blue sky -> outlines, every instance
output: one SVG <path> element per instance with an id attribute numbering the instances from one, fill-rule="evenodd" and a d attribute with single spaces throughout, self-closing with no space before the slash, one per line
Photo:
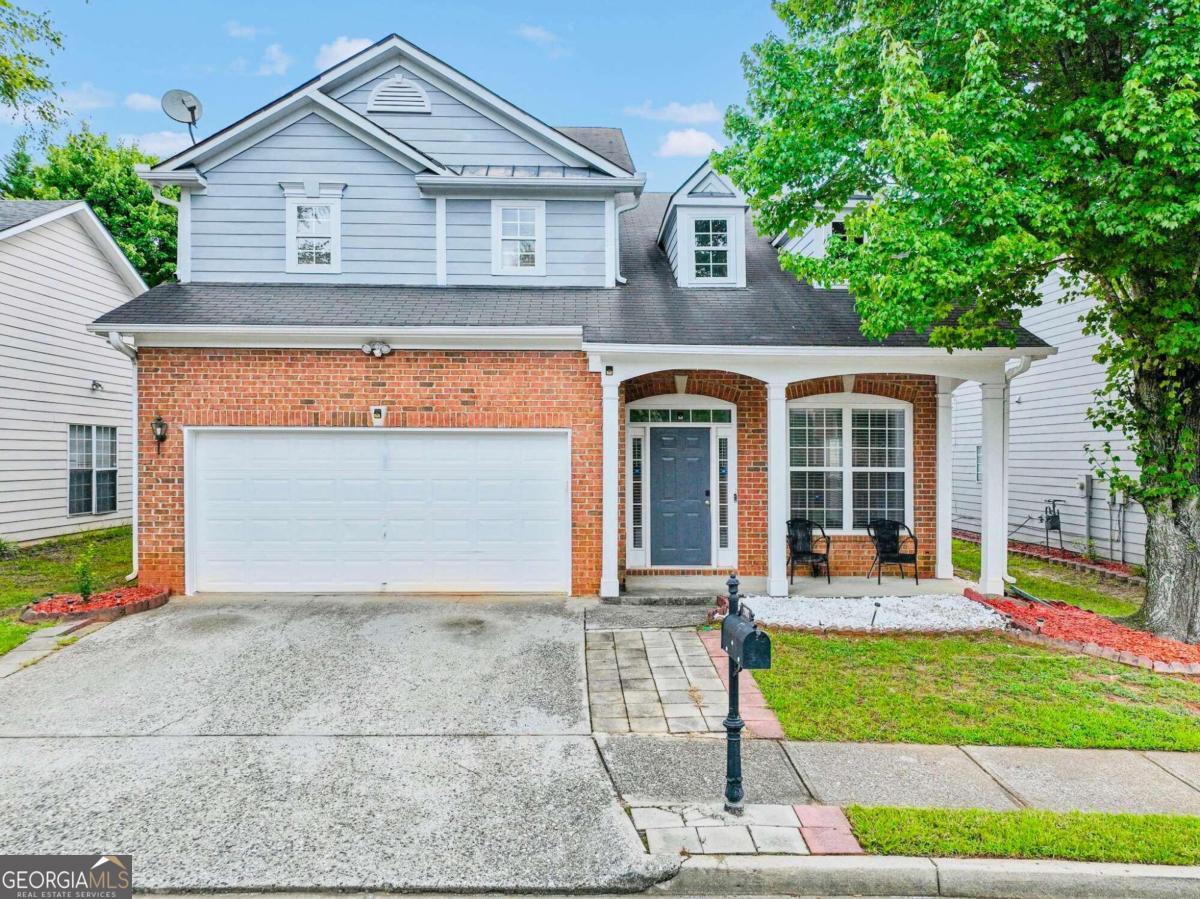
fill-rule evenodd
<path id="1" fill-rule="evenodd" d="M 593 3 L 510 0 L 505 3 L 416 0 L 265 3 L 71 0 L 46 7 L 66 40 L 63 50 L 51 58 L 52 75 L 66 104 L 96 129 L 137 142 L 149 152 L 164 154 L 179 149 L 185 130 L 163 116 L 157 100 L 168 88 L 183 87 L 198 95 L 206 107 L 198 134 L 210 134 L 315 75 L 320 64 L 392 32 L 399 33 L 545 121 L 557 125 L 603 125 L 623 127 L 638 169 L 647 173 L 649 190 L 673 190 L 697 165 L 714 139 L 720 140 L 723 110 L 745 96 L 740 57 L 749 46 L 779 26 L 766 0 L 711 2 L 605 0 Z M 0 146 L 10 145 L 18 130 L 0 124 Z"/>

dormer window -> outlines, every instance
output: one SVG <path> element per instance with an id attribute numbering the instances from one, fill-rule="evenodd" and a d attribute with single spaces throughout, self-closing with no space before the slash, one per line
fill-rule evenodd
<path id="1" fill-rule="evenodd" d="M 320 273 L 335 274 L 341 272 L 341 195 L 345 184 L 321 183 L 311 193 L 302 182 L 284 182 L 286 223 L 285 232 L 286 271 L 290 273 Z"/>
<path id="2" fill-rule="evenodd" d="M 694 247 L 693 253 L 695 278 L 700 281 L 728 280 L 730 276 L 729 255 L 729 220 L 725 218 L 698 218 L 693 221 Z"/>
<path id="3" fill-rule="evenodd" d="M 431 112 L 431 105 L 427 94 L 421 86 L 403 77 L 397 77 L 386 80 L 376 87 L 368 99 L 367 113 L 419 114 Z"/>
<path id="4" fill-rule="evenodd" d="M 847 236 L 846 228 L 844 220 L 836 220 L 831 223 L 831 231 L 833 236 L 845 240 Z M 861 235 L 855 238 L 855 243 L 861 245 L 863 242 L 863 238 Z"/>
<path id="5" fill-rule="evenodd" d="M 498 275 L 516 275 L 545 276 L 545 202 L 540 200 L 520 201 L 492 201 L 492 273 Z"/>

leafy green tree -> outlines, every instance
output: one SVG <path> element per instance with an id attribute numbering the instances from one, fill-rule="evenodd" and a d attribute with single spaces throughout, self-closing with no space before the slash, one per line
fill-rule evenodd
<path id="1" fill-rule="evenodd" d="M 7 107 L 29 124 L 47 127 L 54 125 L 60 117 L 60 111 L 56 105 L 53 84 L 48 75 L 48 63 L 43 53 L 52 53 L 62 47 L 62 36 L 54 28 L 49 16 L 30 12 L 6 0 L 0 0 L 0 105 Z"/>
<path id="2" fill-rule="evenodd" d="M 1097 359 L 1107 367 L 1107 386 L 1090 414 L 1097 425 L 1125 430 L 1141 475 L 1106 448 L 1096 449 L 1101 475 L 1142 503 L 1148 515 L 1147 598 L 1139 620 L 1152 631 L 1195 642 L 1200 640 L 1200 0 L 962 0 L 953 4 L 931 0 L 783 0 L 774 4 L 787 35 L 767 37 L 747 55 L 748 102 L 726 115 L 732 145 L 715 160 L 747 193 L 761 227 L 774 233 L 832 220 L 858 193 L 870 197 L 846 219 L 846 240 L 831 239 L 827 259 L 786 258 L 787 268 L 817 283 L 847 283 L 856 296 L 864 333 L 877 338 L 909 327 L 928 332 L 932 344 L 959 349 L 1013 341 L 1004 326 L 1041 301 L 1040 284 L 1063 272 L 1070 288 L 1096 298 L 1085 327 L 1102 340 Z"/>
<path id="3" fill-rule="evenodd" d="M 49 200 L 66 199 L 86 200 L 151 287 L 174 275 L 176 260 L 176 213 L 173 209 L 154 200 L 151 188 L 136 176 L 134 165 L 158 161 L 135 147 L 122 144 L 110 145 L 107 135 L 84 128 L 67 136 L 62 143 L 47 145 L 45 162 L 31 165 L 22 142 L 5 158 L 0 186 L 8 197 Z M 163 192 L 177 196 L 177 189 L 168 189 Z"/>

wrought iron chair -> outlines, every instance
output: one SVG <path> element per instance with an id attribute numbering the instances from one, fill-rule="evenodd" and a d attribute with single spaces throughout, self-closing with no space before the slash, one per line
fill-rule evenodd
<path id="1" fill-rule="evenodd" d="M 905 577 L 904 564 L 913 564 L 915 582 L 919 585 L 919 573 L 917 569 L 918 540 L 909 527 L 902 522 L 884 519 L 875 519 L 867 522 L 867 531 L 874 545 L 875 557 L 867 577 L 878 567 L 877 583 L 881 584 L 883 564 L 897 564 L 900 568 L 901 577 Z M 911 551 L 905 544 L 911 542 Z M 901 528 L 906 533 L 902 535 Z"/>
<path id="2" fill-rule="evenodd" d="M 818 576 L 818 565 L 824 565 L 827 578 L 827 583 L 831 583 L 829 567 L 829 554 L 830 540 L 819 523 L 806 519 L 798 518 L 787 521 L 789 584 L 793 582 L 796 564 L 808 564 L 813 577 Z M 814 528 L 820 531 L 820 537 L 814 537 Z"/>

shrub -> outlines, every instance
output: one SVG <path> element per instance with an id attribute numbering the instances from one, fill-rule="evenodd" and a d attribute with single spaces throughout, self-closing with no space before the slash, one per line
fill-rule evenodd
<path id="1" fill-rule="evenodd" d="M 76 592 L 78 592 L 82 599 L 87 600 L 94 591 L 94 563 L 96 548 L 94 543 L 89 543 L 76 561 L 74 569 Z"/>
<path id="2" fill-rule="evenodd" d="M 0 538 L 0 559 L 6 559 L 14 553 L 14 546 L 8 541 L 1 537 Z"/>

